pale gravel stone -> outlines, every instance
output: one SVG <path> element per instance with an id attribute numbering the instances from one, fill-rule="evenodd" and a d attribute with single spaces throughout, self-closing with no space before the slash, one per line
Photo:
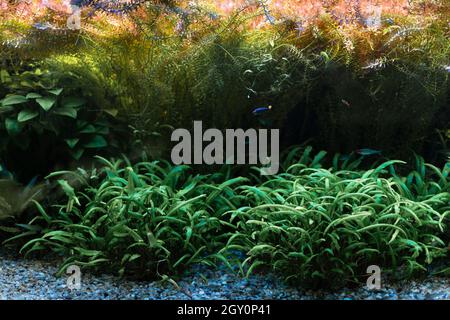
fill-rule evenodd
<path id="1" fill-rule="evenodd" d="M 120 279 L 110 275 L 94 276 L 90 274 L 83 274 L 81 290 L 69 290 L 66 286 L 66 277 L 59 278 L 55 276 L 57 269 L 57 261 L 28 260 L 0 253 L 0 300 L 137 300 L 202 299 L 262 300 L 267 299 L 298 300 L 331 299 L 335 300 L 386 299 L 392 300 L 403 299 L 421 300 L 425 299 L 450 300 L 450 278 L 427 278 L 421 281 L 406 281 L 395 284 L 388 284 L 379 291 L 371 291 L 363 287 L 355 290 L 347 289 L 342 289 L 336 292 L 316 292 L 287 286 L 281 281 L 272 275 L 256 275 L 244 280 L 223 268 L 212 270 L 200 267 L 194 267 L 191 272 L 178 281 L 179 289 L 169 284 L 164 285 L 157 282 L 137 282 Z"/>

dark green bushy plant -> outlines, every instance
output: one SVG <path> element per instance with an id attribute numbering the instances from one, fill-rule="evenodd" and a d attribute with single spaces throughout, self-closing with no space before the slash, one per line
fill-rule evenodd
<path id="1" fill-rule="evenodd" d="M 16 172 L 26 180 L 37 174 L 45 175 L 58 163 L 62 164 L 69 163 L 71 159 L 78 160 L 83 156 L 89 156 L 100 153 L 108 147 L 114 147 L 114 142 L 110 138 L 110 131 L 113 119 L 101 110 L 95 110 L 87 99 L 74 86 L 73 80 L 68 75 L 64 78 L 53 73 L 37 68 L 31 71 L 26 71 L 19 74 L 10 74 L 6 71 L 2 70 L 1 86 L 3 94 L 0 103 L 0 158 L 10 171 Z M 34 163 L 29 163 L 31 157 Z"/>

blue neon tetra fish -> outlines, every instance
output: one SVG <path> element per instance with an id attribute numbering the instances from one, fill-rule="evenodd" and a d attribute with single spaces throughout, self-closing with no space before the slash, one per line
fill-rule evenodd
<path id="1" fill-rule="evenodd" d="M 366 148 L 362 149 L 359 149 L 355 151 L 358 154 L 363 156 L 380 155 L 381 155 L 381 151 L 377 150 L 370 149 Z"/>
<path id="2" fill-rule="evenodd" d="M 254 110 L 253 109 L 253 114 L 255 115 L 259 115 L 267 112 L 271 110 L 272 108 L 272 107 L 270 104 L 268 107 L 264 107 L 258 108 Z"/>
<path id="3" fill-rule="evenodd" d="M 54 29 L 54 26 L 47 22 L 44 23 L 38 22 L 34 24 L 33 23 L 33 27 L 38 30 L 44 31 L 50 29 Z"/>

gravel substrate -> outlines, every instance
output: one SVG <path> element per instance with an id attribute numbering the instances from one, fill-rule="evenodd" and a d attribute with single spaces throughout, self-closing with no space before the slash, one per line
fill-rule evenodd
<path id="1" fill-rule="evenodd" d="M 280 280 L 268 275 L 257 275 L 247 279 L 243 279 L 225 270 L 210 270 L 203 268 L 195 268 L 187 275 L 178 282 L 180 289 L 169 283 L 163 284 L 156 282 L 136 282 L 123 280 L 107 275 L 95 276 L 88 274 L 82 274 L 81 290 L 69 290 L 66 285 L 67 277 L 58 278 L 54 276 L 57 270 L 57 263 L 49 261 L 29 260 L 14 257 L 5 253 L 0 253 L 0 300 L 81 300 L 164 300 L 183 299 L 206 300 L 210 299 L 255 300 L 275 299 L 288 300 L 308 300 L 321 299 L 346 300 L 379 299 L 450 300 L 450 278 L 428 278 L 419 282 L 413 281 L 385 285 L 380 291 L 373 291 L 363 288 L 355 290 L 343 289 L 337 292 L 314 292 L 285 286 Z"/>

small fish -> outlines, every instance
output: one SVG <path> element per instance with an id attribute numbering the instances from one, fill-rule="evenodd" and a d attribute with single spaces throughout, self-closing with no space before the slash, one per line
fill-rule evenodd
<path id="1" fill-rule="evenodd" d="M 83 6 L 85 1 L 83 0 L 71 0 L 70 3 L 73 6 L 79 6 L 79 7 Z"/>
<path id="2" fill-rule="evenodd" d="M 366 148 L 364 149 L 360 149 L 356 150 L 356 153 L 363 156 L 380 155 L 381 155 L 381 151 L 377 150 L 375 150 Z"/>
<path id="3" fill-rule="evenodd" d="M 276 23 L 276 19 L 271 15 L 270 14 L 266 14 L 267 19 L 268 20 L 266 21 L 272 25 L 274 25 Z"/>
<path id="4" fill-rule="evenodd" d="M 383 61 L 382 61 L 379 59 L 376 60 L 367 64 L 366 66 L 362 67 L 363 70 L 374 69 L 378 69 L 383 67 L 384 65 Z"/>
<path id="5" fill-rule="evenodd" d="M 38 23 L 33 24 L 33 27 L 38 30 L 44 30 L 51 29 L 55 28 L 51 24 L 47 22 L 43 23 L 38 22 Z"/>
<path id="6" fill-rule="evenodd" d="M 444 66 L 444 69 L 448 72 L 450 73 L 450 65 L 446 66 Z"/>
<path id="7" fill-rule="evenodd" d="M 388 18 L 387 17 L 386 22 L 388 25 L 393 25 L 394 24 L 394 20 L 392 18 Z"/>
<path id="8" fill-rule="evenodd" d="M 264 107 L 258 108 L 254 110 L 253 109 L 253 114 L 255 115 L 259 115 L 269 111 L 273 108 L 272 107 L 270 104 L 268 107 Z"/>
<path id="9" fill-rule="evenodd" d="M 220 16 L 216 13 L 210 12 L 208 15 L 211 20 L 216 20 L 220 18 Z"/>
<path id="10" fill-rule="evenodd" d="M 180 34 L 183 34 L 185 32 L 186 28 L 185 20 L 181 19 L 177 22 L 176 28 L 175 26 L 175 31 Z"/>
<path id="11" fill-rule="evenodd" d="M 352 106 L 351 105 L 349 102 L 343 99 L 342 98 L 341 102 L 348 107 Z"/>
<path id="12" fill-rule="evenodd" d="M 276 19 L 272 16 L 270 11 L 268 7 L 266 2 L 262 0 L 259 0 L 259 6 L 263 9 L 265 17 L 266 17 L 266 21 L 273 25 L 276 23 Z"/>
<path id="13" fill-rule="evenodd" d="M 301 36 L 305 29 L 303 26 L 302 22 L 296 22 L 296 26 L 294 30 L 296 30 L 298 32 L 298 36 Z"/>

